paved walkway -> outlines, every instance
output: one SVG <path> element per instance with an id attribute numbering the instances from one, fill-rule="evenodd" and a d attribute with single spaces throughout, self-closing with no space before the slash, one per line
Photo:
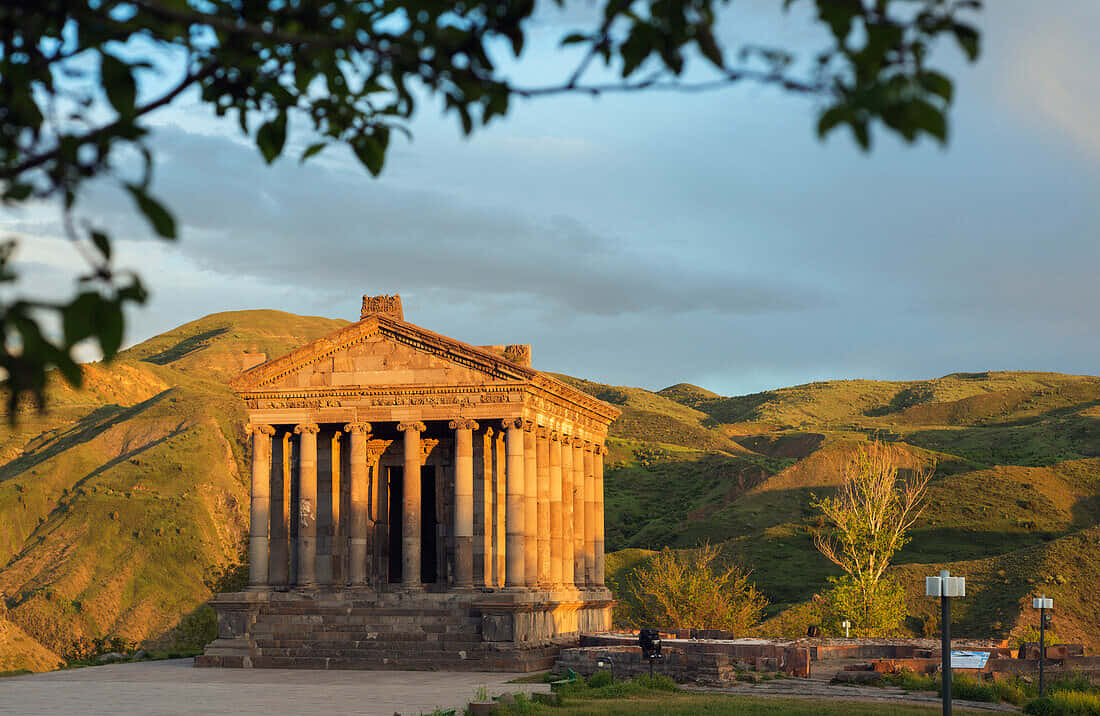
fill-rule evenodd
<path id="1" fill-rule="evenodd" d="M 550 690 L 546 684 L 507 684 L 518 674 L 484 673 L 377 671 L 330 671 L 193 668 L 192 658 L 93 667 L 0 679 L 0 713 L 33 716 L 41 714 L 258 714 L 305 713 L 362 714 L 370 716 L 416 715 L 442 709 L 461 708 L 474 698 L 479 686 L 485 685 L 490 695 Z"/>

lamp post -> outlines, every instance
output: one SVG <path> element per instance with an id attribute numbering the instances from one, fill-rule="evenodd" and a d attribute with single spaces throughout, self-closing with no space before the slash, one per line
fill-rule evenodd
<path id="1" fill-rule="evenodd" d="M 943 569 L 938 576 L 926 577 L 926 596 L 941 598 L 942 666 L 942 684 L 943 716 L 951 716 L 951 684 L 952 680 L 951 661 L 950 628 L 950 597 L 965 597 L 965 577 L 952 577 L 947 569 Z"/>
<path id="2" fill-rule="evenodd" d="M 1045 628 L 1047 623 L 1048 617 L 1045 610 L 1053 608 L 1053 599 L 1046 598 L 1044 594 L 1037 598 L 1033 598 L 1033 607 L 1040 610 L 1039 677 L 1039 693 L 1040 697 L 1044 695 L 1044 671 L 1045 649 Z"/>
<path id="3" fill-rule="evenodd" d="M 850 638 L 850 630 L 851 622 L 848 620 L 844 620 L 841 624 L 845 630 L 845 638 Z"/>

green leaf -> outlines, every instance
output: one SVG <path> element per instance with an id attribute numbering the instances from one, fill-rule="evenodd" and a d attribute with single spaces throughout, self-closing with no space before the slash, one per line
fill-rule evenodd
<path id="1" fill-rule="evenodd" d="M 868 124 L 866 120 L 852 119 L 849 122 L 853 135 L 857 143 L 864 152 L 870 150 L 870 133 Z"/>
<path id="2" fill-rule="evenodd" d="M 978 31 L 972 26 L 962 23 L 955 23 L 952 28 L 954 34 L 957 42 L 970 61 L 975 61 L 978 57 L 980 53 L 980 36 Z"/>
<path id="3" fill-rule="evenodd" d="M 111 246 L 109 236 L 102 232 L 94 230 L 90 232 L 92 242 L 106 260 L 110 260 L 111 256 Z"/>
<path id="4" fill-rule="evenodd" d="M 572 33 L 563 38 L 560 43 L 561 46 L 576 44 L 587 42 L 589 38 L 585 35 L 580 33 Z"/>
<path id="5" fill-rule="evenodd" d="M 312 157 L 318 154 L 328 146 L 326 142 L 318 142 L 309 146 L 301 155 L 300 162 L 303 163 Z"/>
<path id="6" fill-rule="evenodd" d="M 943 112 L 930 103 L 922 100 L 913 100 L 909 106 L 909 114 L 914 127 L 924 131 L 937 139 L 942 143 L 947 143 L 947 123 Z"/>
<path id="7" fill-rule="evenodd" d="M 940 97 L 949 103 L 953 100 L 953 83 L 948 77 L 940 73 L 933 71 L 925 71 L 918 74 L 918 80 L 920 84 L 927 91 Z"/>
<path id="8" fill-rule="evenodd" d="M 135 110 L 137 92 L 136 83 L 133 77 L 130 66 L 108 53 L 101 53 L 101 73 L 105 92 L 109 101 L 119 115 L 123 117 L 132 117 Z"/>
<path id="9" fill-rule="evenodd" d="M 30 197 L 33 191 L 33 185 L 21 182 L 13 182 L 3 194 L 4 201 L 23 201 Z"/>
<path id="10" fill-rule="evenodd" d="M 139 209 L 144 215 L 159 236 L 168 239 L 177 239 L 177 233 L 175 220 L 165 207 L 146 193 L 140 186 L 132 184 L 125 184 L 127 189 L 134 199 Z"/>
<path id="11" fill-rule="evenodd" d="M 257 132 L 256 143 L 267 163 L 271 164 L 282 152 L 286 139 L 287 118 L 285 113 L 280 113 L 276 118 L 263 124 Z"/>
<path id="12" fill-rule="evenodd" d="M 817 130 L 818 138 L 822 139 L 831 131 L 840 124 L 850 121 L 853 115 L 850 107 L 846 105 L 836 105 L 825 110 L 818 119 Z"/>
<path id="13" fill-rule="evenodd" d="M 85 292 L 80 294 L 69 304 L 61 308 L 62 325 L 66 346 L 70 347 L 93 335 L 95 326 L 96 315 L 103 298 L 96 292 Z"/>
<path id="14" fill-rule="evenodd" d="M 716 67 L 720 69 L 724 67 L 724 60 L 722 51 L 709 28 L 700 25 L 696 30 L 696 38 L 697 44 L 702 54 Z"/>
<path id="15" fill-rule="evenodd" d="M 120 303 L 116 301 L 102 301 L 94 317 L 95 332 L 105 359 L 110 359 L 116 354 L 122 342 L 124 322 L 124 318 Z"/>
<path id="16" fill-rule="evenodd" d="M 353 141 L 352 148 L 360 162 L 374 176 L 378 176 L 384 167 L 386 149 L 388 142 L 388 128 L 375 128 L 374 134 L 362 134 Z"/>

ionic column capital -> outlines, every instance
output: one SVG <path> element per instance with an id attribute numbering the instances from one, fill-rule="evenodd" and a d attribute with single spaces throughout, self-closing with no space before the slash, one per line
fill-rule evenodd
<path id="1" fill-rule="evenodd" d="M 584 447 L 585 442 L 581 438 L 573 437 L 570 442 L 570 446 L 575 449 Z"/>
<path id="2" fill-rule="evenodd" d="M 419 421 L 413 422 L 402 422 L 397 425 L 397 430 L 401 432 L 406 432 L 410 431 L 423 432 L 427 431 L 424 423 Z"/>
<path id="3" fill-rule="evenodd" d="M 343 431 L 350 433 L 355 433 L 370 434 L 372 430 L 372 425 L 368 422 L 355 422 L 344 425 Z"/>
<path id="4" fill-rule="evenodd" d="M 544 426 L 536 426 L 536 435 L 539 440 L 545 440 L 549 439 L 550 429 Z"/>
<path id="5" fill-rule="evenodd" d="M 598 455 L 606 454 L 607 450 L 606 446 L 598 443 L 594 443 L 593 452 Z"/>
<path id="6" fill-rule="evenodd" d="M 296 426 L 293 431 L 296 434 L 309 434 L 316 435 L 319 431 L 319 426 L 314 423 L 305 423 Z"/>
<path id="7" fill-rule="evenodd" d="M 273 436 L 276 432 L 275 428 L 270 425 L 263 424 L 261 425 L 251 425 L 251 431 L 256 435 L 260 435 Z"/>
<path id="8" fill-rule="evenodd" d="M 584 452 L 595 452 L 597 449 L 596 443 L 591 442 L 587 441 L 584 441 Z"/>
<path id="9" fill-rule="evenodd" d="M 508 419 L 502 420 L 501 425 L 502 430 L 517 429 L 522 429 L 524 426 L 524 422 L 522 418 L 510 418 Z"/>
<path id="10" fill-rule="evenodd" d="M 475 431 L 479 429 L 479 425 L 475 420 L 469 419 L 457 419 L 449 422 L 449 428 L 453 430 L 468 430 Z"/>
<path id="11" fill-rule="evenodd" d="M 534 432 L 537 426 L 534 421 L 528 420 L 522 420 L 522 429 L 526 432 Z"/>
<path id="12" fill-rule="evenodd" d="M 549 430 L 549 440 L 553 442 L 559 442 L 564 438 L 558 430 Z"/>

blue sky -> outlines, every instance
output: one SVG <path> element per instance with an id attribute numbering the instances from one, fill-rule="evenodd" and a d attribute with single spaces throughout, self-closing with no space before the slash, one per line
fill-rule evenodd
<path id="1" fill-rule="evenodd" d="M 976 66 L 966 66 L 947 45 L 940 56 L 958 80 L 950 146 L 906 146 L 879 132 L 874 152 L 864 156 L 842 132 L 818 143 L 813 102 L 749 85 L 716 93 L 553 98 L 519 102 L 507 118 L 466 140 L 431 101 L 422 105 L 411 144 L 396 138 L 383 178 L 374 181 L 345 153 L 333 152 L 302 168 L 293 158 L 266 168 L 255 149 L 191 99 L 154 117 L 162 152 L 155 188 L 182 221 L 182 239 L 172 247 L 152 240 L 122 198 L 104 189 L 88 195 L 83 209 L 115 228 L 121 265 L 138 268 L 154 292 L 149 306 L 130 313 L 130 344 L 213 311 L 261 308 L 355 319 L 362 294 L 402 293 L 407 320 L 475 344 L 531 342 L 536 368 L 655 389 L 685 380 L 728 395 L 834 378 L 910 379 L 977 370 L 1039 370 L 1096 374 L 1100 349 L 1100 86 L 1093 73 L 1100 60 L 1093 33 L 1100 24 L 1100 5 L 1090 0 L 1063 0 L 1056 4 L 994 0 L 981 16 L 985 54 Z M 68 292 L 76 262 L 61 237 L 52 208 L 0 216 L 0 232 L 21 236 L 25 278 L 35 290 Z M 813 47 L 814 31 L 797 20 L 777 21 L 760 0 L 734 5 L 724 32 L 731 39 L 779 37 L 798 46 Z M 541 25 L 518 73 L 533 83 L 565 77 L 572 65 L 553 48 L 564 24 L 552 18 Z"/>

